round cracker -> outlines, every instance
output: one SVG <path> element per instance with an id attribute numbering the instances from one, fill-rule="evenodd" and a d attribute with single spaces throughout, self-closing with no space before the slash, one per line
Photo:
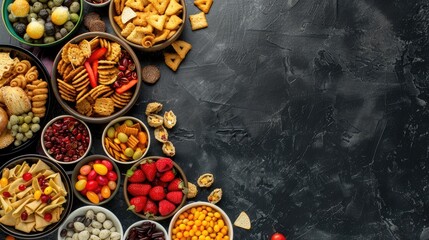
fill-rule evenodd
<path id="1" fill-rule="evenodd" d="M 157 82 L 160 78 L 160 71 L 158 67 L 154 65 L 148 65 L 142 68 L 142 80 L 147 83 L 149 84 L 153 84 Z"/>

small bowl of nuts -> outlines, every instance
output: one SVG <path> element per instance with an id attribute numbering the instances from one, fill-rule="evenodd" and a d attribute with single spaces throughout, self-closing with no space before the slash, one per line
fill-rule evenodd
<path id="1" fill-rule="evenodd" d="M 41 135 L 41 146 L 46 156 L 51 160 L 61 164 L 73 164 L 84 158 L 89 152 L 92 143 L 92 139 L 90 130 L 86 123 L 70 115 L 60 115 L 48 122 L 44 128 Z"/>
<path id="2" fill-rule="evenodd" d="M 140 119 L 129 116 L 123 116 L 111 121 L 105 128 L 102 135 L 102 145 L 105 152 L 109 158 L 118 163 L 123 164 L 133 164 L 143 158 L 147 153 L 149 149 L 151 141 L 149 132 L 147 127 Z"/>
<path id="3" fill-rule="evenodd" d="M 85 3 L 93 7 L 97 7 L 96 8 L 100 7 L 104 7 L 109 5 L 111 0 L 84 0 Z"/>
<path id="4" fill-rule="evenodd" d="M 107 156 L 99 155 L 91 155 L 86 157 L 77 163 L 73 171 L 71 181 L 72 181 L 73 191 L 76 197 L 87 205 L 102 205 L 112 200 L 118 191 L 121 177 L 120 170 L 114 161 L 110 160 Z"/>
<path id="5" fill-rule="evenodd" d="M 143 220 L 136 222 L 133 224 L 125 231 L 124 238 L 129 240 L 150 239 L 158 239 L 163 240 L 168 239 L 168 234 L 166 230 L 162 225 L 157 222 L 149 220 Z"/>
<path id="6" fill-rule="evenodd" d="M 121 223 L 114 213 L 105 208 L 98 206 L 84 206 L 77 209 L 71 213 L 60 227 L 58 231 L 57 240 L 72 239 L 101 239 L 122 240 L 123 230 Z"/>

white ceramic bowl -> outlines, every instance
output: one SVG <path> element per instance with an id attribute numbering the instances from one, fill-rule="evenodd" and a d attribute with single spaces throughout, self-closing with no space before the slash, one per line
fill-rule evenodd
<path id="1" fill-rule="evenodd" d="M 155 224 L 157 230 L 161 230 L 164 234 L 166 240 L 170 240 L 171 238 L 168 237 L 168 234 L 166 230 L 162 225 L 157 222 L 150 220 L 141 220 L 137 222 L 136 222 L 129 227 L 128 228 L 125 232 L 124 237 L 124 239 L 127 239 L 127 237 L 132 227 L 138 226 L 145 222 L 149 222 Z"/>
<path id="2" fill-rule="evenodd" d="M 208 202 L 199 201 L 197 202 L 190 203 L 184 206 L 177 212 L 176 213 L 171 220 L 169 225 L 168 234 L 169 238 L 172 239 L 172 231 L 175 223 L 179 217 L 180 214 L 194 207 L 204 206 L 208 206 L 214 209 L 221 214 L 222 217 L 224 221 L 224 223 L 228 228 L 228 236 L 230 240 L 233 240 L 233 226 L 231 221 L 227 214 L 219 207 L 216 205 Z"/>
<path id="3" fill-rule="evenodd" d="M 51 160 L 56 162 L 60 164 L 73 164 L 79 161 L 85 157 L 89 152 L 92 145 L 92 138 L 90 129 L 86 123 L 79 119 L 73 116 L 69 115 L 61 115 L 54 118 L 47 123 L 43 129 L 42 133 L 41 134 L 41 141 L 40 143 L 42 147 L 44 154 Z M 86 150 L 82 156 L 76 160 L 67 162 L 63 161 L 56 160 L 51 154 L 49 154 L 48 150 L 45 145 L 44 141 L 44 137 L 46 130 L 47 132 L 48 127 L 58 120 L 65 118 L 65 117 L 69 117 L 74 119 L 84 125 L 88 132 L 89 140 L 88 146 Z"/>
<path id="4" fill-rule="evenodd" d="M 122 164 L 133 164 L 139 161 L 145 157 L 150 147 L 151 141 L 150 133 L 147 127 L 143 122 L 143 121 L 137 118 L 130 116 L 123 116 L 113 120 L 105 127 L 101 137 L 102 141 L 103 150 L 104 150 L 106 155 L 111 159 L 117 163 Z M 137 122 L 141 124 L 142 130 L 146 131 L 147 137 L 147 147 L 145 151 L 143 153 L 141 157 L 135 160 L 129 161 L 121 161 L 112 156 L 106 148 L 106 144 L 105 137 L 107 136 L 107 132 L 110 127 L 115 125 L 117 123 L 122 124 L 125 120 L 129 120 L 128 119 L 133 121 L 135 123 Z"/>
<path id="5" fill-rule="evenodd" d="M 111 0 L 109 0 L 103 3 L 92 3 L 88 0 L 84 0 L 84 3 L 89 5 L 93 7 L 99 8 L 100 7 L 104 7 L 109 5 Z"/>
<path id="6" fill-rule="evenodd" d="M 114 213 L 113 213 L 109 210 L 103 207 L 97 206 L 92 206 L 84 206 L 77 209 L 73 211 L 59 228 L 58 230 L 57 239 L 61 240 L 66 238 L 61 237 L 61 230 L 66 228 L 67 224 L 70 222 L 72 222 L 75 217 L 85 215 L 85 213 L 89 210 L 93 210 L 96 215 L 99 211 L 105 214 L 107 218 L 105 219 L 108 219 L 112 221 L 114 227 L 116 228 L 117 232 L 121 234 L 121 240 L 124 239 L 123 236 L 123 229 L 121 223 Z"/>

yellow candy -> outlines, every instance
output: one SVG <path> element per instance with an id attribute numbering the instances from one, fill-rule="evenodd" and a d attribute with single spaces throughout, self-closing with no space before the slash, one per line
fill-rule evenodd
<path id="1" fill-rule="evenodd" d="M 97 163 L 93 165 L 93 167 L 96 173 L 100 175 L 106 175 L 108 171 L 107 167 L 105 165 L 98 163 Z"/>
<path id="2" fill-rule="evenodd" d="M 45 195 L 49 195 L 51 192 L 52 194 L 53 188 L 49 186 L 44 189 L 44 193 Z"/>
<path id="3" fill-rule="evenodd" d="M 2 188 L 7 186 L 8 184 L 8 179 L 4 177 L 0 179 L 0 185 Z"/>
<path id="4" fill-rule="evenodd" d="M 33 197 L 34 195 L 35 200 L 39 200 L 42 194 L 43 193 L 39 190 L 37 190 L 35 191 Z"/>

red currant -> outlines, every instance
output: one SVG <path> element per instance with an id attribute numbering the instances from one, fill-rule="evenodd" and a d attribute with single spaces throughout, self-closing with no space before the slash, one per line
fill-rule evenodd
<path id="1" fill-rule="evenodd" d="M 44 220 L 48 222 L 50 222 L 52 219 L 52 214 L 50 213 L 45 213 L 44 216 Z"/>
<path id="2" fill-rule="evenodd" d="M 43 194 L 42 195 L 40 199 L 42 203 L 48 203 L 50 199 L 51 198 L 47 195 Z"/>
<path id="3" fill-rule="evenodd" d="M 3 191 L 3 196 L 7 198 L 11 197 L 11 194 L 9 192 L 5 191 L 4 193 Z"/>
<path id="4" fill-rule="evenodd" d="M 20 191 L 24 191 L 26 189 L 26 185 L 22 184 L 21 185 L 20 184 L 18 188 Z"/>
<path id="5" fill-rule="evenodd" d="M 21 214 L 21 216 L 20 216 L 23 221 L 27 220 L 28 216 L 27 212 L 25 211 L 24 210 Z"/>
<path id="6" fill-rule="evenodd" d="M 28 172 L 24 174 L 23 175 L 23 179 L 26 181 L 30 181 L 32 178 L 32 174 Z"/>

